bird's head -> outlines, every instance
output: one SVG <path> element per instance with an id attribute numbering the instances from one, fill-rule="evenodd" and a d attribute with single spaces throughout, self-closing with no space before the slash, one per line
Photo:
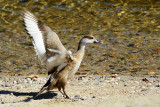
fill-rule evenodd
<path id="1" fill-rule="evenodd" d="M 84 36 L 81 40 L 82 45 L 83 44 L 94 43 L 101 43 L 103 42 L 99 41 L 92 36 Z"/>

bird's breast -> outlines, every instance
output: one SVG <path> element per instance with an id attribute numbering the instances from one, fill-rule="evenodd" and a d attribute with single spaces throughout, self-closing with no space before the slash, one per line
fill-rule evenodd
<path id="1" fill-rule="evenodd" d="M 72 56 L 74 57 L 74 60 L 67 66 L 71 66 L 69 67 L 70 69 L 69 73 L 68 71 L 68 76 L 71 77 L 76 73 L 79 68 L 83 58 L 83 56 L 77 55 Z"/>

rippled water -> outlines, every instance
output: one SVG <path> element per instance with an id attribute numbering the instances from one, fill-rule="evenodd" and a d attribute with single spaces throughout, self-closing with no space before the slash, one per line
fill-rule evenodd
<path id="1" fill-rule="evenodd" d="M 112 73 L 116 73 L 124 75 L 145 75 L 151 74 L 160 75 L 160 19 L 159 21 L 160 13 L 160 1 L 153 2 L 144 0 L 139 1 L 139 0 L 116 1 L 90 0 L 47 0 L 49 1 L 43 0 L 0 0 L 0 7 L 1 12 L 0 23 L 0 72 L 9 74 L 14 75 L 18 75 L 36 73 L 42 74 L 47 72 L 46 71 L 43 66 L 41 66 L 35 53 L 31 41 L 24 28 L 23 23 L 21 16 L 21 13 L 24 7 L 31 11 L 35 15 L 41 20 L 53 29 L 59 36 L 66 48 L 71 50 L 74 52 L 76 51 L 78 42 L 81 37 L 88 33 L 92 33 L 99 39 L 104 41 L 104 45 L 91 45 L 87 46 L 86 56 L 79 71 L 94 74 L 100 73 L 101 74 Z"/>

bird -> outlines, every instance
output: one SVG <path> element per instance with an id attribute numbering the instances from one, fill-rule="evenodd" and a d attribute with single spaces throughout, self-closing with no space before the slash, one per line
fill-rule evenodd
<path id="1" fill-rule="evenodd" d="M 62 93 L 63 97 L 68 99 L 70 98 L 67 94 L 65 90 L 66 84 L 67 86 L 67 81 L 71 79 L 78 70 L 82 61 L 84 57 L 86 44 L 97 43 L 103 43 L 103 42 L 98 40 L 92 35 L 85 35 L 79 42 L 77 51 L 74 53 L 73 53 L 69 50 L 68 50 L 64 47 L 57 34 L 48 26 L 40 20 L 34 15 L 29 11 L 26 9 L 24 9 L 22 13 L 24 22 L 25 28 L 32 39 L 32 42 L 37 55 L 40 61 L 46 68 L 50 76 L 47 82 L 46 83 L 37 94 L 34 98 L 38 97 L 38 96 L 44 92 L 47 92 L 54 89 L 57 89 Z"/>

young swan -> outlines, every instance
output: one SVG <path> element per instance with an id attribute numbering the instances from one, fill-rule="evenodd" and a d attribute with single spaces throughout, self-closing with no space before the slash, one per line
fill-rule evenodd
<path id="1" fill-rule="evenodd" d="M 65 98 L 69 98 L 65 91 L 65 87 L 69 79 L 72 78 L 77 71 L 81 63 L 84 56 L 86 43 L 87 44 L 90 43 L 102 43 L 102 42 L 97 40 L 92 36 L 84 36 L 80 41 L 78 47 L 77 52 L 72 54 L 72 52 L 71 51 L 67 51 L 65 47 L 62 44 L 57 34 L 50 29 L 50 28 L 37 18 L 31 13 L 29 11 L 25 10 L 23 13 L 23 15 L 24 23 L 29 34 L 33 39 L 33 41 L 32 41 L 36 52 L 42 64 L 45 64 L 49 75 L 50 74 L 51 74 L 50 78 L 35 97 L 36 97 L 45 91 L 49 91 L 55 88 L 59 88 L 58 89 L 62 94 Z"/>

